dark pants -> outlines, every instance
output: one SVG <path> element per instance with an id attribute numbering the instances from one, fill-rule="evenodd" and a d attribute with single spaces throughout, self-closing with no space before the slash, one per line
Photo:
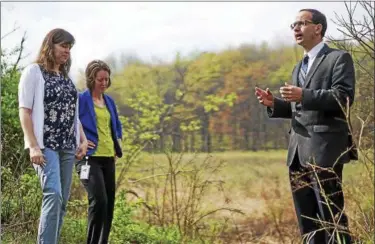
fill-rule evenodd
<path id="1" fill-rule="evenodd" d="M 89 157 L 88 164 L 90 165 L 89 180 L 81 180 L 88 193 L 88 200 L 89 204 L 88 213 L 88 221 L 87 244 L 104 244 L 108 243 L 108 239 L 111 227 L 113 216 L 115 196 L 115 162 L 114 157 Z M 85 159 L 77 164 L 77 171 L 79 175 L 80 173 L 81 166 L 85 164 Z"/>
<path id="2" fill-rule="evenodd" d="M 347 217 L 343 211 L 344 207 L 344 198 L 341 185 L 343 168 L 343 164 L 337 164 L 334 168 L 324 169 L 315 167 L 315 171 L 312 167 L 301 167 L 297 154 L 292 164 L 289 169 L 289 173 L 295 209 L 301 234 L 303 235 L 303 243 L 314 244 L 331 244 L 338 243 L 337 239 L 339 234 L 342 243 L 348 244 L 352 242 L 348 229 L 348 222 Z"/>

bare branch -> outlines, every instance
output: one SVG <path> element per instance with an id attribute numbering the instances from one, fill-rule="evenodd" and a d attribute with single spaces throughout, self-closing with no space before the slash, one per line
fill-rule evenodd
<path id="1" fill-rule="evenodd" d="M 232 212 L 237 213 L 244 215 L 245 213 L 242 211 L 238 209 L 232 208 L 227 208 L 223 207 L 225 208 L 221 208 L 210 211 L 204 214 L 194 221 L 192 225 L 195 225 L 204 218 L 210 215 L 220 211 L 224 211 L 223 210 Z"/>
<path id="2" fill-rule="evenodd" d="M 362 77 L 363 80 L 374 80 L 374 67 L 369 63 L 375 61 L 375 8 L 375 3 L 370 1 L 361 1 L 357 2 L 345 2 L 346 13 L 345 16 L 335 13 L 335 20 L 331 20 L 338 26 L 337 30 L 342 34 L 342 38 L 335 38 L 331 36 L 327 37 L 327 40 L 338 48 L 348 51 L 353 55 L 353 61 L 360 72 L 358 77 Z M 360 9 L 364 11 L 361 19 L 355 17 L 355 13 Z"/>
<path id="3" fill-rule="evenodd" d="M 19 29 L 21 27 L 17 26 L 19 27 L 15 27 L 10 31 L 2 36 L 1 35 L 1 40 L 5 39 L 5 38 L 13 33 Z"/>
<path id="4" fill-rule="evenodd" d="M 19 63 L 22 58 L 22 54 L 24 49 L 24 43 L 26 39 L 26 32 L 25 32 L 21 40 L 20 47 L 19 46 L 19 51 L 17 59 L 13 66 L 12 73 L 13 74 L 14 74 L 17 68 Z"/>

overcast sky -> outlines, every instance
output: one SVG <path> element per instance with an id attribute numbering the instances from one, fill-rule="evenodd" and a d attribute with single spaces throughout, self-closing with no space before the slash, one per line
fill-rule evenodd
<path id="1" fill-rule="evenodd" d="M 35 58 L 45 35 L 52 29 L 57 27 L 66 29 L 76 37 L 76 44 L 72 50 L 72 76 L 76 77 L 78 70 L 83 69 L 90 60 L 98 58 L 103 59 L 112 53 L 128 53 L 135 54 L 145 60 L 150 60 L 153 56 L 163 60 L 171 60 L 178 50 L 185 55 L 195 51 L 215 51 L 224 49 L 230 46 L 235 47 L 244 43 L 259 43 L 265 40 L 271 44 L 281 42 L 293 44 L 294 40 L 289 26 L 300 8 L 315 8 L 326 14 L 328 21 L 327 35 L 339 35 L 335 25 L 330 20 L 335 18 L 334 12 L 345 15 L 345 6 L 343 2 L 223 2 L 75 2 L 1 2 L 1 30 L 2 36 L 16 26 L 20 27 L 16 32 L 1 41 L 2 48 L 10 48 L 19 42 L 23 33 L 27 31 L 27 40 L 25 44 L 25 52 L 29 54 L 22 64 L 31 63 Z"/>

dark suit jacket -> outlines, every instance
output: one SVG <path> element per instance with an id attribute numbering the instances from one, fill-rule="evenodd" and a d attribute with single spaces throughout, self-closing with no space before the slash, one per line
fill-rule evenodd
<path id="1" fill-rule="evenodd" d="M 307 162 L 315 164 L 324 167 L 331 167 L 335 162 L 344 163 L 348 162 L 352 159 L 348 153 L 342 155 L 353 142 L 349 133 L 348 124 L 345 119 L 345 116 L 336 98 L 340 101 L 343 106 L 347 104 L 346 99 L 348 96 L 351 106 L 353 102 L 355 91 L 355 72 L 352 58 L 349 53 L 344 51 L 330 48 L 325 44 L 321 51 L 317 55 L 308 73 L 303 88 L 302 101 L 298 103 L 293 102 L 289 103 L 279 98 L 274 97 L 274 109 L 267 108 L 269 117 L 274 118 L 291 118 L 291 125 L 287 163 L 290 166 L 297 151 L 301 165 L 306 165 Z M 293 85 L 298 86 L 298 75 L 301 65 L 300 61 L 294 68 L 292 75 L 292 79 Z"/>

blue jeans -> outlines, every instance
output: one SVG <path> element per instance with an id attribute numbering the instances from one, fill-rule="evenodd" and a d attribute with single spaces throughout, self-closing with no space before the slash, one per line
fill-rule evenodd
<path id="1" fill-rule="evenodd" d="M 40 220 L 39 225 L 37 244 L 57 244 L 59 237 L 64 216 L 66 212 L 66 208 L 70 192 L 72 178 L 72 174 L 75 157 L 75 150 L 64 150 L 56 151 L 45 147 L 42 151 L 46 160 L 45 166 L 33 165 L 39 177 L 43 194 Z"/>

